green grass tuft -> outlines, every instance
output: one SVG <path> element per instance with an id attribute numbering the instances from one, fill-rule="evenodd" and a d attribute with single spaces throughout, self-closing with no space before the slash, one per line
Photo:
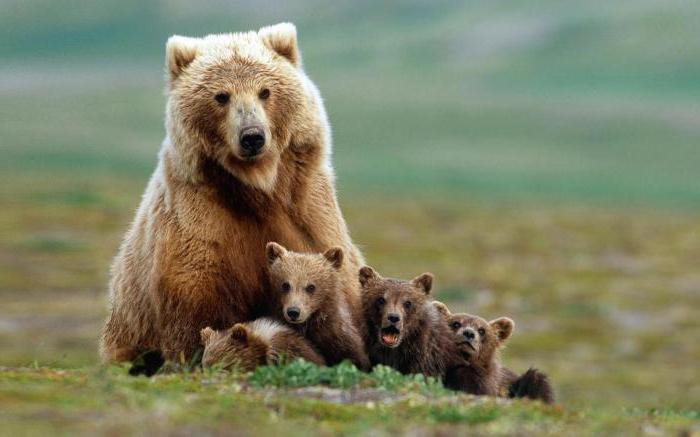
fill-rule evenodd
<path id="1" fill-rule="evenodd" d="M 334 388 L 347 389 L 354 387 L 375 388 L 391 391 L 412 391 L 425 394 L 442 394 L 447 391 L 437 379 L 418 375 L 405 375 L 387 366 L 375 366 L 371 373 L 364 373 L 359 370 L 349 361 L 344 361 L 338 365 L 330 367 L 319 367 L 301 359 L 282 365 L 259 366 L 251 375 L 249 381 L 252 386 L 259 387 L 294 388 L 318 385 L 322 385 Z"/>

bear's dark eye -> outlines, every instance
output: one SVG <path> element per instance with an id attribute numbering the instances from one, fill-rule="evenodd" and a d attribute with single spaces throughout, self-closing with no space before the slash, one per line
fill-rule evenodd
<path id="1" fill-rule="evenodd" d="M 259 93 L 259 98 L 263 100 L 265 100 L 269 98 L 270 94 L 270 90 L 266 88 L 263 88 Z"/>
<path id="2" fill-rule="evenodd" d="M 215 95 L 215 99 L 218 103 L 223 105 L 228 103 L 230 99 L 230 94 L 228 93 L 223 92 Z"/>
<path id="3" fill-rule="evenodd" d="M 383 306 L 386 302 L 385 298 L 383 297 L 379 297 L 376 302 L 379 306 Z"/>
<path id="4" fill-rule="evenodd" d="M 291 288 L 290 284 L 288 282 L 284 282 L 281 287 L 283 292 L 289 292 Z"/>
<path id="5" fill-rule="evenodd" d="M 411 301 L 405 301 L 403 305 L 405 309 L 409 309 L 413 306 L 412 305 Z"/>
<path id="6" fill-rule="evenodd" d="M 306 287 L 306 291 L 309 293 L 313 293 L 316 289 L 315 285 L 314 284 L 310 284 Z"/>
<path id="7" fill-rule="evenodd" d="M 456 321 L 451 324 L 452 329 L 456 330 L 460 328 L 462 326 L 460 322 Z"/>
<path id="8" fill-rule="evenodd" d="M 483 337 L 485 334 L 485 329 L 481 328 L 479 328 L 478 331 L 479 335 Z"/>

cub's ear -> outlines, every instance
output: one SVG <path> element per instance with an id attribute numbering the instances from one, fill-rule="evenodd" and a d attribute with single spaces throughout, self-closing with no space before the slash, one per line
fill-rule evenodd
<path id="1" fill-rule="evenodd" d="M 500 317 L 500 318 L 490 321 L 489 324 L 495 331 L 500 341 L 503 342 L 508 339 L 511 335 L 513 331 L 514 327 L 514 323 L 512 319 L 505 317 Z"/>
<path id="2" fill-rule="evenodd" d="M 168 73 L 169 83 L 171 84 L 179 77 L 182 72 L 196 57 L 201 41 L 200 39 L 175 35 L 169 38 L 166 44 L 166 66 Z"/>
<path id="3" fill-rule="evenodd" d="M 424 273 L 415 278 L 411 281 L 412 285 L 420 289 L 426 293 L 424 294 L 429 294 L 432 288 L 433 280 L 433 275 L 430 273 Z"/>
<path id="4" fill-rule="evenodd" d="M 210 340 L 214 334 L 216 332 L 210 327 L 205 327 L 207 328 L 203 328 L 200 332 L 200 343 L 205 346 Z"/>
<path id="5" fill-rule="evenodd" d="M 296 27 L 291 23 L 280 23 L 275 25 L 264 27 L 258 31 L 258 35 L 266 46 L 281 56 L 287 59 L 293 65 L 297 67 L 301 65 L 301 59 L 297 43 L 297 34 Z"/>
<path id="6" fill-rule="evenodd" d="M 363 266 L 359 271 L 359 281 L 363 288 L 368 286 L 372 282 L 379 278 L 379 276 L 374 269 L 368 266 Z"/>
<path id="7" fill-rule="evenodd" d="M 230 339 L 235 341 L 239 341 L 245 343 L 247 342 L 248 336 L 248 331 L 245 325 L 239 323 L 234 325 L 231 331 L 230 335 Z"/>
<path id="8" fill-rule="evenodd" d="M 342 266 L 344 255 L 342 248 L 338 247 L 334 247 L 324 251 L 323 255 L 332 265 L 336 269 L 340 269 Z"/>
<path id="9" fill-rule="evenodd" d="M 448 307 L 443 303 L 439 301 L 433 301 L 432 303 L 435 308 L 436 308 L 438 312 L 443 318 L 443 319 L 448 320 L 451 316 L 452 315 Z"/>
<path id="10" fill-rule="evenodd" d="M 269 242 L 266 246 L 266 253 L 269 266 L 274 263 L 277 259 L 283 257 L 288 251 L 281 245 L 275 242 Z"/>

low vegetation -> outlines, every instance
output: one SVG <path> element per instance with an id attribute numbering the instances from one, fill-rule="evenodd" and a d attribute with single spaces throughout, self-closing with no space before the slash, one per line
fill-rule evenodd
<path id="1" fill-rule="evenodd" d="M 669 410 L 601 409 L 597 408 L 575 409 L 532 402 L 476 397 L 447 391 L 438 384 L 420 377 L 401 375 L 390 369 L 380 366 L 370 374 L 363 374 L 347 363 L 325 370 L 300 361 L 285 366 L 260 368 L 250 375 L 217 370 L 180 372 L 159 374 L 151 378 L 129 376 L 125 367 L 60 370 L 45 367 L 4 369 L 0 373 L 0 414 L 4 435 L 96 433 L 135 433 L 144 434 L 241 432 L 246 433 L 324 434 L 338 433 L 351 435 L 371 431 L 376 435 L 406 432 L 424 434 L 487 432 L 496 434 L 531 433 L 539 435 L 691 432 L 698 427 L 698 412 Z"/>

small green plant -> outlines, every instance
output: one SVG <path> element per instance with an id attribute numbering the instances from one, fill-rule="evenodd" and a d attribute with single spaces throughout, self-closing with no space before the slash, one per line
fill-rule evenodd
<path id="1" fill-rule="evenodd" d="M 252 374 L 249 379 L 250 384 L 257 387 L 268 387 L 293 388 L 317 385 L 323 385 L 335 388 L 347 389 L 358 386 L 376 388 L 391 391 L 415 391 L 425 394 L 443 394 L 448 392 L 437 379 L 420 375 L 404 375 L 392 368 L 381 365 L 375 366 L 371 373 L 363 373 L 347 360 L 335 366 L 329 367 L 319 367 L 311 363 L 299 359 L 287 363 L 258 367 Z"/>
<path id="2" fill-rule="evenodd" d="M 249 380 L 252 385 L 260 387 L 266 386 L 279 387 L 300 387 L 320 384 L 322 380 L 322 375 L 323 369 L 302 359 L 298 359 L 286 364 L 277 365 L 261 366 L 255 369 Z"/>
<path id="3" fill-rule="evenodd" d="M 332 387 L 346 389 L 358 385 L 361 381 L 364 374 L 349 361 L 344 361 L 335 366 L 326 368 L 325 369 L 321 368 L 322 372 L 322 377 L 321 382 Z"/>

